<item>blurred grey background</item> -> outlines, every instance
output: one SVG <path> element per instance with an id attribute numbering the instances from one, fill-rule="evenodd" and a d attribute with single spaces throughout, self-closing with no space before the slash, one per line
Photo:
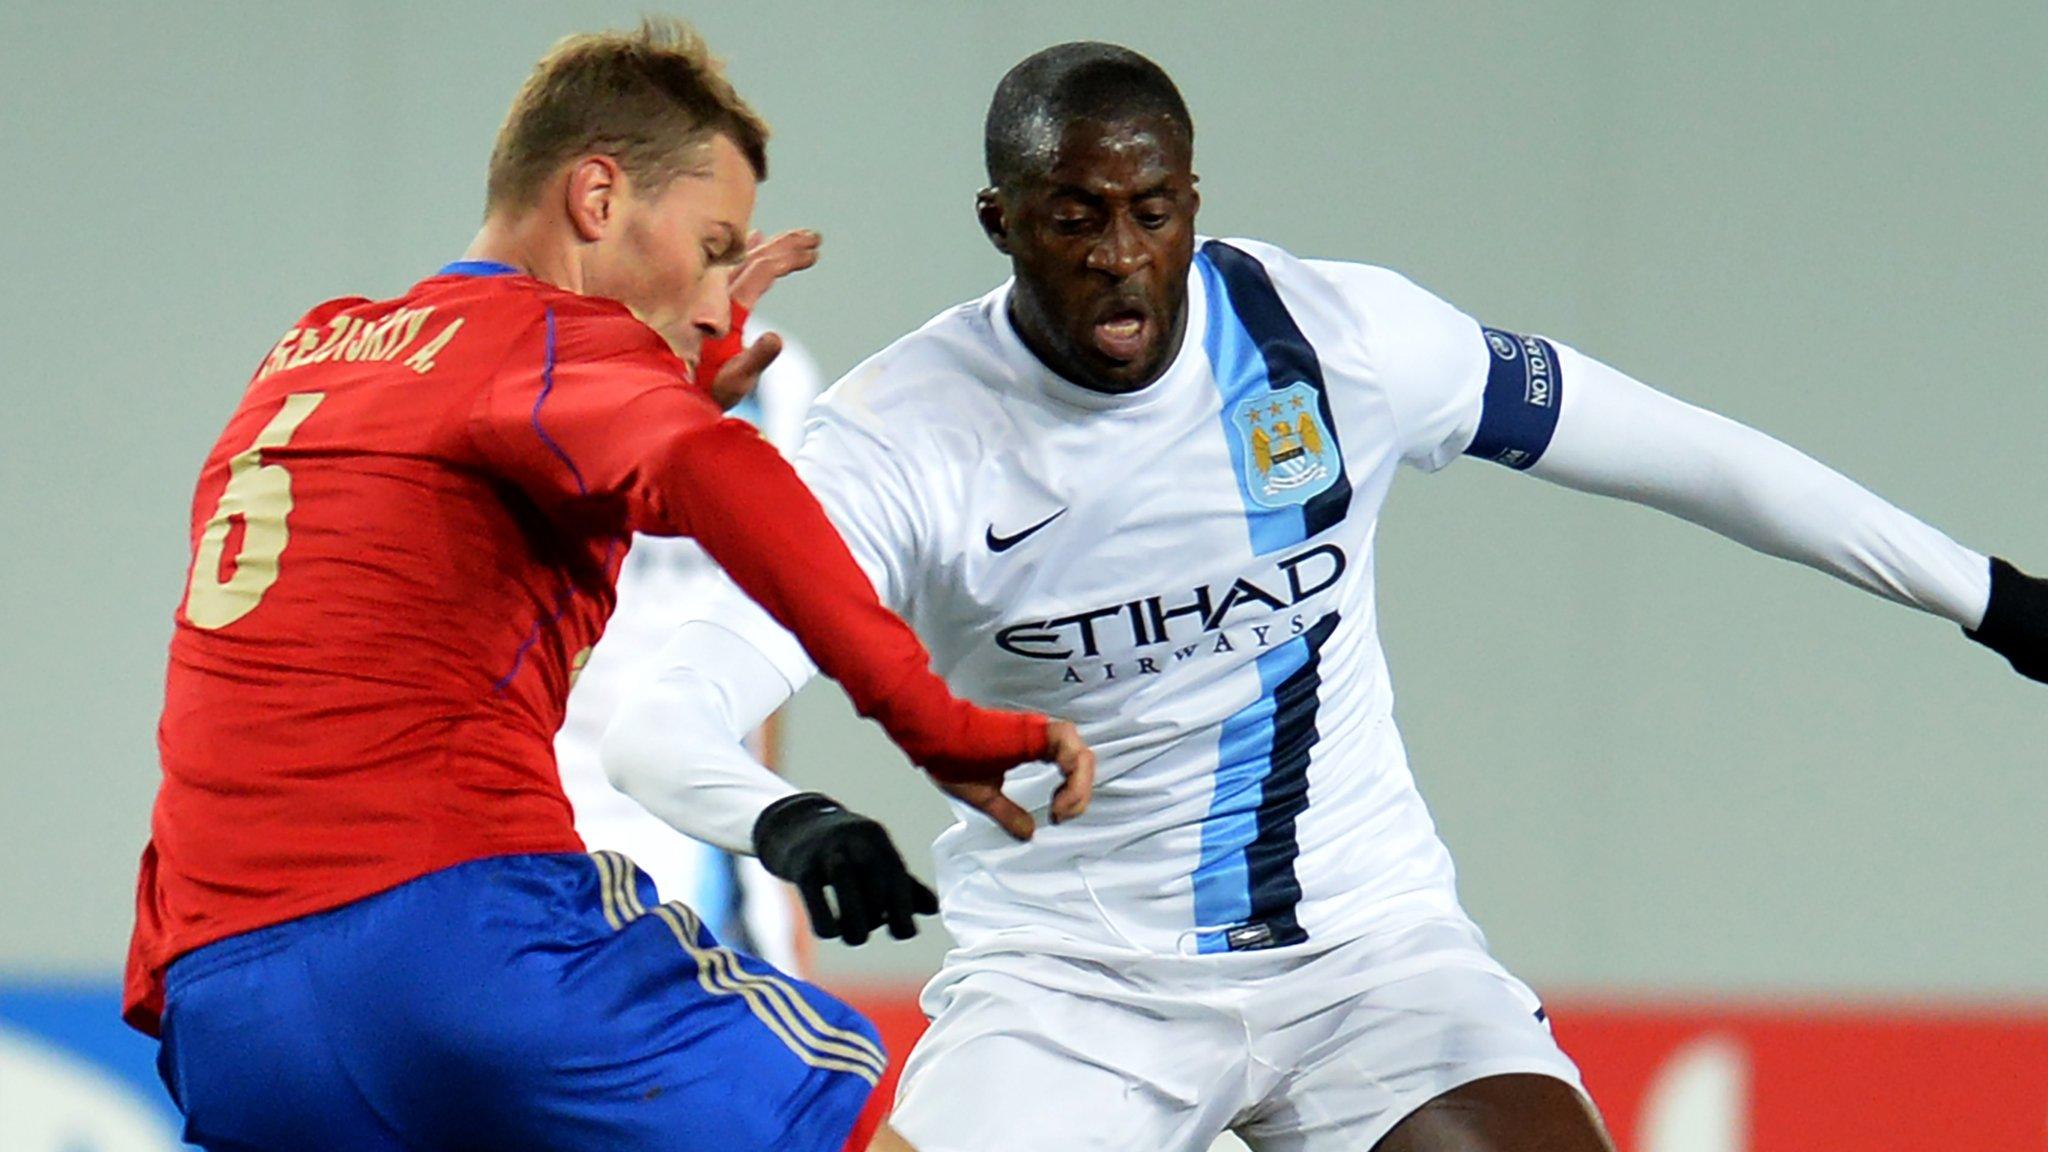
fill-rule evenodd
<path id="1" fill-rule="evenodd" d="M 827 260 L 771 297 L 771 308 L 832 374 L 1006 272 L 971 221 L 983 104 L 1000 73 L 1028 51 L 1068 38 L 1112 38 L 1153 55 L 1178 78 L 1196 115 L 1206 231 L 1396 267 L 1489 323 L 1557 335 L 1655 384 L 1799 444 L 1972 545 L 2048 571 L 2043 317 L 2048 315 L 2048 5 L 2032 0 L 1969 3 L 1210 3 L 753 3 L 666 8 L 698 21 L 777 132 L 759 223 L 821 229 Z M 1538 987 L 1691 994 L 1782 993 L 2000 999 L 2048 996 L 2048 696 L 1952 629 L 1664 519 L 1471 463 L 1397 483 L 1381 537 L 1384 628 L 1416 772 L 1460 864 L 1464 896 L 1504 959 Z M 333 294 L 391 295 L 462 251 L 477 224 L 491 134 L 529 65 L 561 34 L 633 21 L 639 6 L 601 3 L 6 3 L 0 5 L 0 427 L 7 653 L 0 675 L 0 971 L 102 977 L 119 969 L 154 778 L 153 728 L 171 614 L 182 587 L 190 483 L 253 365 L 304 307 Z M 797 702 L 788 746 L 797 778 L 888 816 L 922 870 L 944 806 L 825 685 Z M 827 974 L 914 980 L 933 969 L 944 941 L 932 932 L 912 944 L 826 950 Z"/>

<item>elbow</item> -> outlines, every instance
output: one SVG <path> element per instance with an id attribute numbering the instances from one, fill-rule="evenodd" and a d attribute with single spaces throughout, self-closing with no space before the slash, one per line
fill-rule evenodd
<path id="1" fill-rule="evenodd" d="M 600 741 L 600 760 L 607 779 L 618 790 L 636 798 L 643 793 L 652 778 L 659 772 L 658 755 L 651 754 L 658 746 L 650 733 L 651 709 L 636 693 L 621 704 Z"/>

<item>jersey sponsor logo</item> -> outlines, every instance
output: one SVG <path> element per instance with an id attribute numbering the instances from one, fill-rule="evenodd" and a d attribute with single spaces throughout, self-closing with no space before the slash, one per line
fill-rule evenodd
<path id="1" fill-rule="evenodd" d="M 1266 568 L 1177 593 L 1151 595 L 1055 617 L 1014 623 L 997 630 L 994 641 L 1002 651 L 1027 659 L 1067 665 L 1062 679 L 1075 683 L 1089 678 L 1116 679 L 1124 672 L 1140 675 L 1161 674 L 1165 667 L 1204 655 L 1265 648 L 1301 634 L 1306 626 L 1304 614 L 1292 610 L 1336 585 L 1348 567 L 1347 555 L 1335 544 L 1323 543 L 1286 556 Z M 1139 656 L 1148 647 L 1159 651 Z"/>
<path id="2" fill-rule="evenodd" d="M 987 528 L 985 542 L 992 553 L 1004 553 L 1051 524 L 1065 514 L 1068 509 L 1063 507 L 1051 515 L 1011 535 L 998 535 L 993 524 Z"/>
<path id="3" fill-rule="evenodd" d="M 1237 456 L 1243 461 L 1246 493 L 1257 505 L 1271 509 L 1303 505 L 1334 485 L 1342 467 L 1334 441 L 1322 424 L 1317 395 L 1307 384 L 1300 383 L 1249 397 L 1236 405 L 1230 427 L 1245 447 Z"/>

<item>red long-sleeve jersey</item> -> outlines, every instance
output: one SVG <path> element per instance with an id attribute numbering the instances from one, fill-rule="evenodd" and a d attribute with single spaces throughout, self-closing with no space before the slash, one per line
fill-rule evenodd
<path id="1" fill-rule="evenodd" d="M 988 777 L 1046 753 L 1043 717 L 978 710 L 947 694 L 914 635 L 885 609 L 806 488 L 748 424 L 725 419 L 659 337 L 616 302 L 564 292 L 498 265 L 459 263 L 392 301 L 336 300 L 312 310 L 266 357 L 200 474 L 191 519 L 194 560 L 173 636 L 159 740 L 163 776 L 140 872 L 124 1004 L 129 1021 L 153 1033 L 162 1007 L 161 971 L 179 954 L 230 935 L 344 904 L 441 868 L 488 855 L 581 850 L 551 748 L 575 673 L 602 631 L 631 532 L 694 536 L 919 763 L 944 778 Z"/>

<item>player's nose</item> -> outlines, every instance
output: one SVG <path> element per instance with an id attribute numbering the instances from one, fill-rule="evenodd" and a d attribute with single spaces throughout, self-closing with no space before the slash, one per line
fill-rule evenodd
<path id="1" fill-rule="evenodd" d="M 1143 267 L 1149 256 L 1139 225 L 1127 216 L 1118 214 L 1087 252 L 1087 267 L 1092 271 L 1101 272 L 1120 279 L 1128 277 Z"/>
<path id="2" fill-rule="evenodd" d="M 703 278 L 688 314 L 689 322 L 708 339 L 718 339 L 727 335 L 731 327 L 732 303 L 730 287 L 731 269 L 720 267 L 708 270 Z"/>

